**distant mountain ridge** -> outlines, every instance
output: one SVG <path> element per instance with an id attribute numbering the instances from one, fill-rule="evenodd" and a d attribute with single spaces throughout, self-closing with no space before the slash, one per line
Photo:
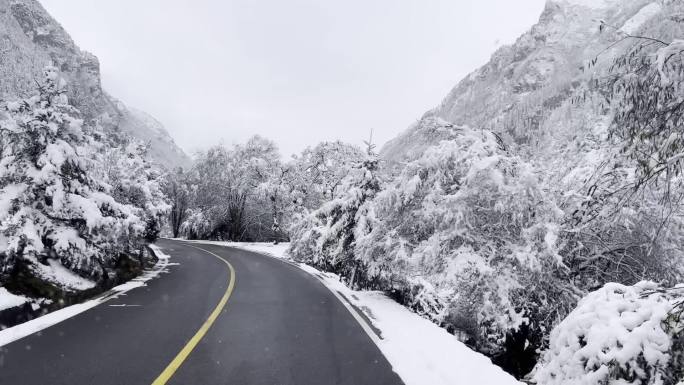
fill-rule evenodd
<path id="1" fill-rule="evenodd" d="M 34 92 L 36 85 L 35 80 L 44 66 L 51 64 L 59 68 L 61 75 L 68 83 L 67 92 L 70 102 L 81 111 L 86 119 L 96 119 L 107 116 L 113 125 L 150 145 L 149 155 L 151 159 L 163 167 L 190 166 L 191 160 L 176 144 L 160 123 L 145 113 L 126 106 L 106 93 L 101 86 L 100 67 L 97 57 L 79 49 L 61 25 L 51 17 L 37 0 L 0 0 L 0 99 L 13 99 L 30 95 Z"/>
<path id="2" fill-rule="evenodd" d="M 591 76 L 586 65 L 600 54 L 598 63 L 591 69 L 593 73 L 607 71 L 615 55 L 623 52 L 634 44 L 628 40 L 610 47 L 620 39 L 620 30 L 632 34 L 640 33 L 674 39 L 682 29 L 682 24 L 668 17 L 677 6 L 676 1 L 632 0 L 548 0 L 538 23 L 511 45 L 500 48 L 492 56 L 489 62 L 460 81 L 437 107 L 429 111 L 417 122 L 382 148 L 381 156 L 392 164 L 413 159 L 428 147 L 450 137 L 450 130 L 441 129 L 438 133 L 435 128 L 437 121 L 457 126 L 465 125 L 493 131 L 500 135 L 507 144 L 514 145 L 530 140 L 531 133 L 541 129 L 551 130 L 549 117 L 560 108 L 567 105 L 580 84 Z M 608 26 L 600 31 L 601 20 Z"/>

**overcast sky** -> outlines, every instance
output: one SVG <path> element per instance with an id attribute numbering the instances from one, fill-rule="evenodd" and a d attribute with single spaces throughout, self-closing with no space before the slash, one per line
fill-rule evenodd
<path id="1" fill-rule="evenodd" d="M 311 0 L 132 0 L 104 1 L 86 0 L 39 0 L 67 30 L 81 48 L 97 55 L 100 59 L 104 88 L 127 104 L 148 112 L 162 122 L 180 146 L 190 153 L 222 141 L 227 144 L 243 141 L 255 133 L 276 140 L 285 156 L 320 141 L 339 139 L 360 144 L 373 128 L 375 141 L 381 144 L 395 136 L 437 104 L 460 79 L 487 61 L 498 45 L 512 42 L 536 22 L 543 8 L 545 0 L 351 0 L 333 1 Z"/>

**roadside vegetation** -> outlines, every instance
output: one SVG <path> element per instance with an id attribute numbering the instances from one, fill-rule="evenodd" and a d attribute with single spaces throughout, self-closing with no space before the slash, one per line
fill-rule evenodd
<path id="1" fill-rule="evenodd" d="M 562 91 L 564 95 L 544 117 L 547 131 L 539 123 L 522 131 L 512 123 L 529 124 L 522 111 L 511 111 L 500 129 L 459 126 L 428 115 L 417 124 L 428 132 L 439 132 L 443 139 L 403 163 L 384 161 L 370 142 L 361 148 L 337 142 L 322 143 L 287 161 L 280 157 L 274 144 L 259 136 L 233 147 L 218 146 L 200 154 L 193 169 L 174 173 L 168 188 L 172 200 L 188 207 L 175 217 L 175 236 L 213 240 L 291 242 L 289 253 L 294 259 L 339 275 L 350 288 L 382 291 L 409 308 L 440 325 L 514 375 L 541 384 L 587 383 L 677 384 L 682 376 L 682 288 L 683 200 L 682 169 L 684 134 L 684 45 L 682 41 L 628 36 L 629 49 L 588 62 L 581 81 Z"/>
<path id="2" fill-rule="evenodd" d="M 22 310 L 5 314 L 1 320 L 5 326 L 87 298 L 135 276 L 154 260 L 145 245 L 157 239 L 169 207 L 161 189 L 161 174 L 144 160 L 144 145 L 95 121 L 85 122 L 77 109 L 69 104 L 65 93 L 66 83 L 60 78 L 56 67 L 45 67 L 33 97 L 0 103 L 0 245 L 0 282 L 5 290 L 25 296 Z"/>
<path id="3" fill-rule="evenodd" d="M 171 237 L 238 242 L 288 242 L 291 258 L 337 275 L 354 290 L 378 290 L 440 326 L 518 378 L 543 385 L 582 384 L 676 385 L 684 378 L 684 337 L 681 316 L 684 311 L 684 179 L 684 7 L 681 2 L 661 1 L 646 26 L 651 35 L 636 35 L 599 21 L 598 55 L 583 63 L 575 78 L 560 70 L 551 80 L 519 63 L 528 61 L 545 68 L 556 62 L 545 56 L 533 57 L 534 49 L 545 50 L 547 35 L 542 34 L 561 5 L 550 2 L 540 24 L 511 47 L 496 52 L 491 64 L 464 80 L 454 93 L 477 94 L 476 80 L 484 83 L 481 115 L 458 125 L 431 111 L 413 125 L 413 143 L 422 137 L 440 138 L 399 156 L 376 150 L 372 139 L 361 146 L 334 141 L 319 143 L 286 160 L 273 142 L 258 135 L 241 144 L 215 146 L 197 154 L 191 167 L 163 171 L 146 160 L 146 145 L 127 136 L 105 116 L 85 119 L 66 97 L 66 85 L 55 66 L 46 67 L 31 98 L 0 101 L 0 283 L 4 292 L 24 295 L 24 309 L 48 309 L 95 294 L 135 275 L 154 260 L 146 246 L 165 232 Z M 514 95 L 516 103 L 491 99 L 489 80 L 493 85 L 509 82 L 497 95 Z"/>

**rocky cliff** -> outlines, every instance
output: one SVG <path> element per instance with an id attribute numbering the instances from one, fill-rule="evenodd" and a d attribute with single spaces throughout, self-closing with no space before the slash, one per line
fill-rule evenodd
<path id="1" fill-rule="evenodd" d="M 86 119 L 97 119 L 105 117 L 116 127 L 150 144 L 150 159 L 165 167 L 186 166 L 190 165 L 190 159 L 174 142 L 162 125 L 147 114 L 128 107 L 107 94 L 103 89 L 101 83 L 99 61 L 95 56 L 78 48 L 65 30 L 45 10 L 36 0 L 0 0 L 0 99 L 14 99 L 32 94 L 36 87 L 36 82 L 43 67 L 50 64 L 59 68 L 61 75 L 68 83 L 68 95 L 70 102 L 81 111 Z"/>
<path id="2" fill-rule="evenodd" d="M 386 144 L 382 150 L 383 157 L 391 163 L 412 159 L 427 147 L 449 137 L 452 133 L 440 123 L 469 126 L 495 131 L 508 145 L 529 144 L 530 140 L 540 141 L 541 134 L 559 130 L 565 124 L 557 115 L 561 109 L 567 107 L 573 97 L 577 97 L 580 86 L 593 76 L 607 71 L 616 55 L 640 43 L 640 39 L 626 38 L 627 34 L 652 36 L 669 41 L 683 34 L 684 25 L 676 15 L 680 14 L 681 2 L 644 0 L 548 0 L 539 22 L 513 44 L 501 48 L 493 54 L 489 62 L 462 80 L 435 109 L 427 112 L 422 119 L 396 138 Z"/>

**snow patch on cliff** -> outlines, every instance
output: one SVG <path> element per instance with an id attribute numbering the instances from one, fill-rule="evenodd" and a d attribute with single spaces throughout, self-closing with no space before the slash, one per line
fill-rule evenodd
<path id="1" fill-rule="evenodd" d="M 638 13 L 631 18 L 624 24 L 620 30 L 625 33 L 629 34 L 633 34 L 637 32 L 642 25 L 657 14 L 662 10 L 662 6 L 657 3 L 651 3 L 642 8 Z"/>

